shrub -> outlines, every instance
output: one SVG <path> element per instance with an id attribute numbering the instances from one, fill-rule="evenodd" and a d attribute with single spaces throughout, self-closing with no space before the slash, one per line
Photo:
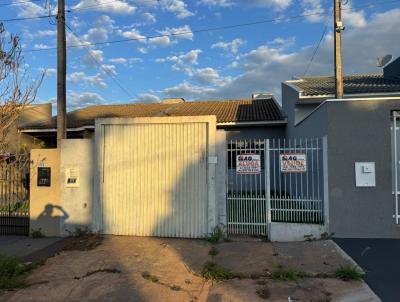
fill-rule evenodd
<path id="1" fill-rule="evenodd" d="M 204 279 L 211 280 L 220 281 L 232 279 L 238 276 L 229 270 L 219 266 L 216 264 L 212 262 L 207 262 L 204 266 L 202 271 L 202 275 Z"/>

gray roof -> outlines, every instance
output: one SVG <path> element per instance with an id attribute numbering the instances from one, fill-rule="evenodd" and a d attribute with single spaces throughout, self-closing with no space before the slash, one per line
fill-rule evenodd
<path id="1" fill-rule="evenodd" d="M 260 99 L 250 100 L 246 99 L 232 100 L 184 102 L 176 104 L 159 103 L 135 104 L 103 105 L 90 106 L 85 108 L 73 111 L 67 114 L 67 128 L 77 128 L 87 126 L 94 126 L 96 118 L 119 117 L 124 118 L 170 116 L 190 116 L 215 115 L 218 123 L 268 122 L 285 122 L 285 115 L 280 107 L 272 97 L 267 99 Z M 55 116 L 50 121 L 46 122 L 33 123 L 22 127 L 19 129 L 53 129 L 57 127 Z"/>
<path id="2" fill-rule="evenodd" d="M 362 74 L 356 75 L 344 76 L 344 95 L 359 94 L 370 94 L 393 93 L 400 92 L 400 79 L 396 80 L 384 78 L 383 74 Z M 335 78 L 331 76 L 319 76 L 317 77 L 305 77 L 295 81 L 288 81 L 293 85 L 298 87 L 302 91 L 301 96 L 320 96 L 335 95 Z"/>

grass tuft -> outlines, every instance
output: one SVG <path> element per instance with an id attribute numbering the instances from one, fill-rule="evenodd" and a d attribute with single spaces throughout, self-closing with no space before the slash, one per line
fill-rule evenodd
<path id="1" fill-rule="evenodd" d="M 159 278 L 157 276 L 153 275 L 152 275 L 148 272 L 143 272 L 142 275 L 143 278 L 150 281 L 154 283 L 158 283 L 159 282 Z"/>
<path id="2" fill-rule="evenodd" d="M 358 280 L 362 279 L 363 275 L 357 268 L 349 266 L 342 266 L 335 271 L 335 277 L 344 281 L 347 281 Z"/>
<path id="3" fill-rule="evenodd" d="M 270 277 L 274 280 L 283 281 L 294 281 L 298 279 L 302 279 L 303 278 L 308 277 L 307 273 L 303 272 L 305 271 L 300 271 L 292 269 L 288 269 L 280 268 L 271 273 Z"/>
<path id="4" fill-rule="evenodd" d="M 202 277 L 206 279 L 207 280 L 211 280 L 220 281 L 232 279 L 238 277 L 240 277 L 236 274 L 227 269 L 223 268 L 224 267 L 219 266 L 213 262 L 206 262 L 204 266 L 202 272 Z"/>
<path id="5" fill-rule="evenodd" d="M 212 233 L 207 237 L 207 241 L 208 241 L 213 244 L 216 244 L 222 241 L 226 238 L 226 234 L 223 226 L 221 225 L 217 225 L 214 229 Z"/>
<path id="6" fill-rule="evenodd" d="M 5 290 L 9 290 L 13 289 L 27 286 L 25 279 L 26 274 L 30 271 L 36 267 L 36 264 L 25 264 L 21 262 L 21 260 L 15 257 L 11 257 L 2 255 L 0 255 L 0 289 Z"/>

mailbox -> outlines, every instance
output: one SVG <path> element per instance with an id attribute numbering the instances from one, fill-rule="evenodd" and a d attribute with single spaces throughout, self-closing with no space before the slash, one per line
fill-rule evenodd
<path id="1" fill-rule="evenodd" d="M 355 164 L 355 168 L 356 186 L 359 187 L 375 187 L 376 185 L 375 168 L 375 163 L 373 162 L 356 162 Z"/>
<path id="2" fill-rule="evenodd" d="M 49 167 L 38 167 L 37 174 L 37 186 L 42 187 L 50 187 L 51 185 L 51 168 Z"/>

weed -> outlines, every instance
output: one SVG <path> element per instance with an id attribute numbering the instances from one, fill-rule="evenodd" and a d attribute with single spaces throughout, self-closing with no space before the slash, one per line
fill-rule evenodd
<path id="1" fill-rule="evenodd" d="M 294 281 L 300 278 L 300 279 L 303 278 L 308 277 L 308 274 L 302 271 L 291 269 L 278 268 L 277 270 L 276 270 L 271 273 L 271 278 L 275 280 L 284 281 Z"/>
<path id="2" fill-rule="evenodd" d="M 363 275 L 357 268 L 349 266 L 342 266 L 335 271 L 335 277 L 344 281 L 359 280 L 363 277 Z"/>
<path id="3" fill-rule="evenodd" d="M 208 241 L 213 244 L 216 244 L 224 240 L 226 236 L 226 234 L 224 226 L 222 224 L 216 226 L 213 231 L 207 238 Z"/>
<path id="4" fill-rule="evenodd" d="M 21 262 L 18 258 L 1 255 L 0 258 L 0 289 L 11 289 L 23 287 L 27 285 L 24 279 L 25 275 L 30 271 L 36 267 L 36 264 L 25 264 Z"/>
<path id="5" fill-rule="evenodd" d="M 92 231 L 87 227 L 83 228 L 77 227 L 74 231 L 70 232 L 72 231 L 67 230 L 70 236 L 80 238 L 85 237 L 89 237 L 93 235 Z"/>
<path id="6" fill-rule="evenodd" d="M 218 255 L 219 252 L 217 248 L 213 246 L 213 248 L 212 246 L 208 254 L 212 256 L 214 256 Z"/>
<path id="7" fill-rule="evenodd" d="M 212 262 L 207 262 L 204 266 L 202 272 L 202 277 L 208 280 L 212 280 L 219 281 L 232 279 L 236 277 L 239 277 L 238 274 L 235 274 L 229 270 L 219 266 L 216 264 Z"/>
<path id="8" fill-rule="evenodd" d="M 176 291 L 180 291 L 182 288 L 178 285 L 171 285 L 170 288 L 171 290 Z"/>
<path id="9" fill-rule="evenodd" d="M 159 282 L 159 278 L 156 276 L 152 275 L 148 272 L 143 272 L 142 275 L 143 278 L 150 281 L 154 283 L 158 283 Z"/>
<path id="10" fill-rule="evenodd" d="M 263 287 L 265 288 L 258 289 L 256 292 L 258 296 L 262 299 L 267 300 L 270 298 L 271 293 L 268 287 Z"/>
<path id="11" fill-rule="evenodd" d="M 42 238 L 46 236 L 42 233 L 42 232 L 41 228 L 37 229 L 32 229 L 30 234 L 32 238 L 38 239 L 36 238 Z"/>

